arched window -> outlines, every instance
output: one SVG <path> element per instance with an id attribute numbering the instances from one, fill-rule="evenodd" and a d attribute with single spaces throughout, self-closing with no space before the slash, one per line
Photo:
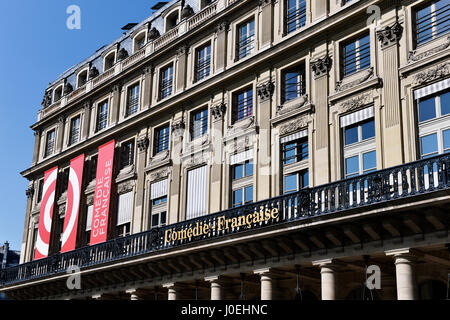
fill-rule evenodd
<path id="1" fill-rule="evenodd" d="M 117 52 L 113 51 L 105 57 L 104 62 L 104 71 L 106 71 L 113 67 L 116 61 L 116 53 Z"/>
<path id="2" fill-rule="evenodd" d="M 217 0 L 200 0 L 200 9 L 202 9 L 208 6 Z"/>
<path id="3" fill-rule="evenodd" d="M 55 88 L 53 102 L 54 103 L 58 101 L 62 98 L 63 94 L 63 87 L 62 85 L 60 86 L 56 89 Z"/>
<path id="4" fill-rule="evenodd" d="M 88 70 L 86 69 L 78 74 L 77 81 L 77 88 L 79 88 L 83 86 L 87 82 L 88 78 Z"/>
<path id="5" fill-rule="evenodd" d="M 146 35 L 147 35 L 146 31 L 144 31 L 140 33 L 134 38 L 134 51 L 132 52 L 136 53 L 137 52 L 145 46 L 146 42 Z"/>
<path id="6" fill-rule="evenodd" d="M 166 21 L 165 26 L 166 26 L 165 30 L 166 32 L 170 30 L 176 26 L 178 24 L 179 20 L 179 10 L 175 10 L 166 17 Z"/>

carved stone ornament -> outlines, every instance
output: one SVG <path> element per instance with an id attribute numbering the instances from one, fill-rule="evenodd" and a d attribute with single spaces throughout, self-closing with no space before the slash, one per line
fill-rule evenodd
<path id="1" fill-rule="evenodd" d="M 129 57 L 129 53 L 128 52 L 125 48 L 121 48 L 118 53 L 118 58 L 117 56 L 118 61 L 120 61 L 125 59 Z"/>
<path id="2" fill-rule="evenodd" d="M 163 168 L 165 169 L 161 169 L 150 174 L 150 177 L 151 181 L 159 180 L 168 177 L 171 171 L 169 168 Z"/>
<path id="3" fill-rule="evenodd" d="M 255 125 L 255 116 L 252 116 L 248 118 L 240 121 L 231 126 L 228 127 L 228 135 L 231 135 L 240 131 L 243 131 Z"/>
<path id="4" fill-rule="evenodd" d="M 91 195 L 87 196 L 86 204 L 89 206 L 94 204 L 94 199 L 95 199 L 94 195 Z"/>
<path id="5" fill-rule="evenodd" d="M 28 199 L 31 199 L 33 197 L 34 193 L 35 190 L 33 186 L 30 186 L 26 191 L 26 195 Z"/>
<path id="6" fill-rule="evenodd" d="M 119 195 L 128 193 L 129 192 L 133 191 L 133 190 L 135 183 L 134 181 L 128 181 L 123 183 L 122 183 L 118 185 L 117 191 Z"/>
<path id="7" fill-rule="evenodd" d="M 194 16 L 194 11 L 192 7 L 190 5 L 186 5 L 182 10 L 181 15 L 181 19 L 185 19 L 191 17 L 193 14 Z"/>
<path id="8" fill-rule="evenodd" d="M 149 145 L 149 138 L 147 137 L 143 137 L 137 141 L 137 145 L 139 152 L 145 152 L 147 149 Z"/>
<path id="9" fill-rule="evenodd" d="M 198 166 L 207 162 L 207 160 L 202 151 L 199 155 L 190 157 L 185 164 L 186 168 L 190 168 L 196 166 Z"/>
<path id="10" fill-rule="evenodd" d="M 425 83 L 442 78 L 450 74 L 450 62 L 446 62 L 448 63 L 443 63 L 435 66 L 417 74 L 414 77 L 414 84 L 421 84 Z"/>
<path id="11" fill-rule="evenodd" d="M 282 115 L 293 111 L 300 108 L 305 105 L 309 102 L 308 95 L 307 93 L 299 98 L 299 102 L 293 105 L 287 106 L 282 105 L 277 107 L 277 115 Z"/>
<path id="12" fill-rule="evenodd" d="M 397 43 L 400 39 L 402 35 L 403 31 L 403 28 L 400 23 L 396 22 L 395 24 L 391 26 L 387 26 L 383 29 L 379 31 L 376 32 L 378 39 L 381 43 L 382 48 L 385 48 Z"/>
<path id="13" fill-rule="evenodd" d="M 218 33 L 223 32 L 227 30 L 229 26 L 229 22 L 227 21 L 223 21 L 219 23 L 216 27 L 216 33 Z"/>
<path id="14" fill-rule="evenodd" d="M 279 133 L 280 135 L 284 135 L 292 133 L 298 131 L 307 127 L 308 125 L 308 118 L 307 116 L 303 116 L 289 122 L 285 124 L 280 126 Z"/>
<path id="15" fill-rule="evenodd" d="M 45 108 L 51 105 L 52 103 L 52 93 L 53 92 L 50 91 L 46 92 L 43 98 L 42 105 L 43 108 Z"/>
<path id="16" fill-rule="evenodd" d="M 346 82 L 345 79 L 340 81 L 336 83 L 336 92 L 344 91 L 362 83 L 374 77 L 374 69 L 372 66 L 362 73 L 361 77 L 355 80 L 350 82 Z"/>
<path id="17" fill-rule="evenodd" d="M 177 138 L 183 136 L 185 128 L 185 126 L 184 117 L 173 122 L 172 127 L 172 133 L 175 138 Z"/>
<path id="18" fill-rule="evenodd" d="M 64 86 L 64 95 L 67 95 L 71 93 L 72 91 L 73 93 L 73 87 L 70 83 L 66 83 Z"/>
<path id="19" fill-rule="evenodd" d="M 340 112 L 342 113 L 352 111 L 358 109 L 363 106 L 369 104 L 371 99 L 371 94 L 365 93 L 367 94 L 362 94 L 358 96 L 349 99 L 345 101 L 340 104 Z"/>
<path id="20" fill-rule="evenodd" d="M 274 83 L 270 80 L 268 82 L 261 85 L 257 87 L 257 93 L 261 100 L 261 102 L 263 102 L 269 100 L 273 95 L 275 87 Z"/>
<path id="21" fill-rule="evenodd" d="M 148 41 L 151 41 L 156 39 L 160 37 L 160 33 L 154 26 L 148 33 Z"/>
<path id="22" fill-rule="evenodd" d="M 332 64 L 332 59 L 328 55 L 323 58 L 317 60 L 311 63 L 311 67 L 315 77 L 315 79 L 317 79 L 325 75 L 327 75 L 331 68 Z"/>
<path id="23" fill-rule="evenodd" d="M 222 120 L 226 112 L 227 106 L 226 108 L 226 104 L 222 102 L 222 103 L 219 104 L 212 107 L 211 109 L 211 113 L 215 121 L 220 120 Z"/>
<path id="24" fill-rule="evenodd" d="M 177 51 L 177 55 L 179 56 L 181 55 L 185 55 L 189 50 L 189 45 L 185 43 L 183 44 L 182 44 L 178 47 L 176 51 Z"/>
<path id="25" fill-rule="evenodd" d="M 97 77 L 99 74 L 99 73 L 98 69 L 94 66 L 90 68 L 89 73 L 89 79 L 93 79 Z"/>
<path id="26" fill-rule="evenodd" d="M 410 51 L 408 55 L 408 63 L 419 61 L 427 57 L 437 53 L 443 50 L 444 50 L 450 46 L 450 37 L 449 35 L 446 39 L 445 43 L 442 44 L 438 46 L 427 51 L 421 53 L 417 53 L 416 50 Z"/>
<path id="27" fill-rule="evenodd" d="M 58 209 L 58 214 L 60 215 L 64 215 L 66 211 L 66 205 L 60 205 Z"/>

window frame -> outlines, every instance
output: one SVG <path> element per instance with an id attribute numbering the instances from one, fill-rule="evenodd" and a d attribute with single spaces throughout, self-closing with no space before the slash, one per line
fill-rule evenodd
<path id="1" fill-rule="evenodd" d="M 170 140 L 171 130 L 170 125 L 169 123 L 165 124 L 164 126 L 164 124 L 154 129 L 153 150 L 152 154 L 155 156 L 163 152 L 171 150 L 170 149 Z M 164 143 L 167 143 L 167 148 L 163 148 L 161 151 L 159 147 L 160 139 L 159 135 L 163 129 L 164 130 L 166 129 L 168 130 L 167 135 L 167 139 L 161 141 Z"/>
<path id="2" fill-rule="evenodd" d="M 339 45 L 340 47 L 340 73 L 341 79 L 347 78 L 353 76 L 353 75 L 368 69 L 372 67 L 373 63 L 372 62 L 373 57 L 372 52 L 372 39 L 370 30 L 365 30 L 355 35 L 353 35 L 341 41 Z M 347 58 L 350 56 L 346 54 L 345 47 L 353 43 L 355 43 L 355 49 L 352 50 L 355 51 L 355 67 L 354 71 L 346 73 Z M 365 57 L 363 56 L 364 59 L 368 58 L 368 65 L 361 66 L 361 60 L 359 48 L 360 48 L 360 41 L 367 37 L 369 41 L 368 44 L 368 56 Z"/>

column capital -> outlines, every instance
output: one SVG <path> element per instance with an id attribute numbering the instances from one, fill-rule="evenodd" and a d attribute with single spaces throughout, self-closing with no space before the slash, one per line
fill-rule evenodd
<path id="1" fill-rule="evenodd" d="M 272 97 L 274 92 L 275 86 L 272 80 L 270 80 L 266 82 L 261 84 L 257 87 L 257 93 L 260 98 L 260 101 L 263 102 L 270 100 Z"/>
<path id="2" fill-rule="evenodd" d="M 170 283 L 168 283 L 162 284 L 162 287 L 166 289 L 173 289 L 177 287 L 176 283 L 172 282 Z"/>
<path id="3" fill-rule="evenodd" d="M 313 261 L 312 264 L 313 266 L 326 267 L 331 267 L 336 266 L 336 261 L 333 259 L 323 259 L 325 260 L 321 260 Z"/>
<path id="4" fill-rule="evenodd" d="M 376 32 L 378 39 L 381 43 L 382 49 L 384 49 L 391 46 L 392 45 L 397 44 L 398 40 L 400 40 L 401 37 L 403 32 L 403 28 L 400 23 L 396 22 L 391 26 L 387 26 L 383 28 L 383 29 Z"/>
<path id="5" fill-rule="evenodd" d="M 328 74 L 328 73 L 331 69 L 332 63 L 332 59 L 328 54 L 324 57 L 318 59 L 312 62 L 311 63 L 311 68 L 314 74 L 314 79 L 317 79 Z"/>
<path id="6" fill-rule="evenodd" d="M 400 249 L 397 249 L 385 251 L 385 255 L 387 256 L 391 256 L 398 257 L 402 256 L 406 257 L 409 256 L 413 258 L 417 258 L 416 257 L 414 253 L 414 250 L 410 248 L 404 248 Z"/>

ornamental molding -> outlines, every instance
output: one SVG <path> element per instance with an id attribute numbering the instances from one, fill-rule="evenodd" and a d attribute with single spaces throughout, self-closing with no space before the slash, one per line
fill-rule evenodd
<path id="1" fill-rule="evenodd" d="M 223 21 L 218 24 L 217 25 L 215 29 L 216 33 L 220 33 L 228 30 L 229 26 L 230 25 L 228 21 Z"/>
<path id="2" fill-rule="evenodd" d="M 147 136 L 143 136 L 145 137 L 141 137 L 137 142 L 137 146 L 140 153 L 144 152 L 148 149 L 149 145 L 149 138 Z"/>
<path id="3" fill-rule="evenodd" d="M 214 121 L 222 120 L 223 119 L 226 112 L 227 108 L 225 103 L 222 102 L 218 104 L 211 107 L 211 113 L 214 119 Z"/>
<path id="4" fill-rule="evenodd" d="M 248 118 L 240 121 L 231 126 L 228 127 L 228 136 L 232 135 L 240 131 L 243 131 L 252 127 L 255 126 L 256 122 L 255 116 L 252 116 Z"/>
<path id="5" fill-rule="evenodd" d="M 203 164 L 207 164 L 208 160 L 209 157 L 203 152 L 201 152 L 196 155 L 189 158 L 184 164 L 187 169 L 189 169 L 193 167 L 199 166 Z"/>
<path id="6" fill-rule="evenodd" d="M 374 77 L 374 69 L 375 68 L 371 67 L 361 73 L 361 77 L 355 80 L 348 82 L 347 83 L 346 79 L 340 81 L 336 83 L 336 92 L 339 92 L 347 90 L 352 88 Z"/>
<path id="7" fill-rule="evenodd" d="M 60 216 L 65 214 L 66 212 L 66 205 L 64 204 L 65 205 L 60 205 L 58 209 L 58 213 Z"/>
<path id="8" fill-rule="evenodd" d="M 414 83 L 415 85 L 419 85 L 435 80 L 442 78 L 450 74 L 450 62 L 446 62 L 448 63 L 444 63 L 437 65 L 422 72 L 417 73 L 414 77 Z"/>
<path id="9" fill-rule="evenodd" d="M 331 70 L 332 62 L 332 58 L 327 55 L 323 58 L 319 58 L 319 59 L 311 63 L 311 68 L 314 74 L 314 78 L 317 79 L 323 76 L 329 74 L 327 73 Z"/>
<path id="10" fill-rule="evenodd" d="M 303 117 L 299 117 L 280 126 L 279 133 L 280 136 L 286 135 L 300 130 L 302 129 L 306 129 L 308 125 L 309 120 L 309 116 L 301 116 Z"/>
<path id="11" fill-rule="evenodd" d="M 30 186 L 27 190 L 26 188 L 26 192 L 25 192 L 28 199 L 31 199 L 33 197 L 35 190 L 33 186 Z"/>
<path id="12" fill-rule="evenodd" d="M 181 119 L 175 120 L 173 121 L 172 126 L 172 133 L 175 139 L 183 136 L 185 128 L 185 123 L 184 118 L 179 118 Z"/>
<path id="13" fill-rule="evenodd" d="M 450 46 L 450 36 L 448 36 L 443 44 L 421 53 L 417 53 L 417 50 L 410 51 L 408 55 L 408 63 L 416 62 L 426 58 L 427 57 L 435 54 L 439 52 L 444 50 Z"/>
<path id="14" fill-rule="evenodd" d="M 279 116 L 289 113 L 295 110 L 299 109 L 304 106 L 309 102 L 309 98 L 307 93 L 299 98 L 299 102 L 293 105 L 286 105 L 288 106 L 282 105 L 278 106 L 277 109 L 276 115 Z"/>
<path id="15" fill-rule="evenodd" d="M 372 95 L 369 93 L 365 93 L 351 98 L 346 100 L 339 105 L 340 114 L 341 113 L 343 113 L 353 111 L 360 108 L 365 105 L 366 105 L 370 103 L 372 99 Z"/>
<path id="16" fill-rule="evenodd" d="M 120 195 L 128 193 L 133 191 L 133 189 L 135 185 L 135 181 L 128 181 L 123 183 L 122 183 L 118 185 L 117 189 L 117 193 Z"/>
<path id="17" fill-rule="evenodd" d="M 86 203 L 89 207 L 90 206 L 94 204 L 94 199 L 95 199 L 94 195 L 90 195 L 88 196 L 87 197 Z"/>
<path id="18" fill-rule="evenodd" d="M 163 163 L 168 162 L 169 162 L 169 156 L 170 154 L 168 150 L 166 150 L 164 151 L 159 153 L 154 156 L 155 157 L 150 158 L 149 167 L 152 168 L 158 167 L 162 165 Z"/>
<path id="19" fill-rule="evenodd" d="M 178 56 L 181 56 L 186 54 L 187 53 L 188 53 L 190 46 L 188 44 L 184 43 L 184 44 L 179 45 L 177 49 L 176 50 Z"/>
<path id="20" fill-rule="evenodd" d="M 153 181 L 159 180 L 164 178 L 168 178 L 169 174 L 171 173 L 171 169 L 169 168 L 165 168 L 151 173 L 150 176 L 150 180 Z"/>
<path id="21" fill-rule="evenodd" d="M 257 87 L 257 93 L 260 98 L 260 102 L 264 102 L 271 99 L 273 95 L 275 87 L 275 86 L 272 80 L 270 80 L 267 82 L 262 84 Z"/>
<path id="22" fill-rule="evenodd" d="M 400 23 L 396 22 L 391 26 L 387 26 L 383 29 L 376 32 L 378 39 L 381 43 L 381 45 L 383 49 L 395 44 L 401 39 L 403 31 L 403 28 Z"/>

